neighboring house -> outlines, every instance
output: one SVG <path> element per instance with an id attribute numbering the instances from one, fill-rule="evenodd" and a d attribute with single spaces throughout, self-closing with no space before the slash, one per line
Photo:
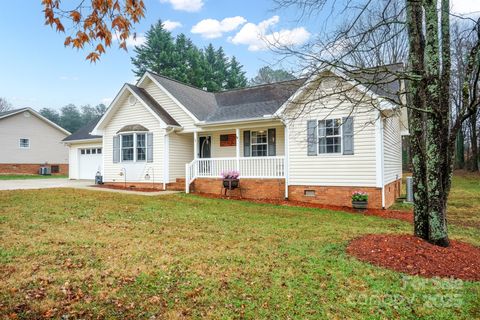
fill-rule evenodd
<path id="1" fill-rule="evenodd" d="M 69 148 L 69 161 L 70 165 L 69 176 L 70 179 L 83 179 L 90 180 L 95 178 L 96 173 L 102 171 L 102 136 L 90 134 L 98 122 L 100 118 L 96 118 L 63 140 L 63 141 Z"/>
<path id="2" fill-rule="evenodd" d="M 89 133 L 102 137 L 102 158 L 95 166 L 101 169 L 105 183 L 118 183 L 126 181 L 130 184 L 159 183 L 168 189 L 181 186 L 188 192 L 220 194 L 221 190 L 220 176 L 223 171 L 236 170 L 240 172 L 242 195 L 246 198 L 287 199 L 335 205 L 351 205 L 351 193 L 357 190 L 369 192 L 369 206 L 374 208 L 389 207 L 400 194 L 401 168 L 401 133 L 406 134 L 406 117 L 392 97 L 385 98 L 379 97 L 386 88 L 399 92 L 400 84 L 397 80 L 369 88 L 355 86 L 351 95 L 366 100 L 352 108 L 352 101 L 339 101 L 335 95 L 319 96 L 311 100 L 312 88 L 324 88 L 327 93 L 334 84 L 354 85 L 346 76 L 333 69 L 325 69 L 312 78 L 213 93 L 207 92 L 147 71 L 136 85 L 125 84 L 109 107 L 106 113 Z M 70 157 L 77 160 L 80 143 L 89 142 L 86 136 L 80 136 L 76 141 L 70 140 Z M 71 160 L 71 171 L 79 170 L 77 162 Z M 301 111 L 308 105 L 308 112 Z M 302 103 L 308 97 L 310 102 Z"/>
<path id="3" fill-rule="evenodd" d="M 52 174 L 68 174 L 68 149 L 61 141 L 71 133 L 41 115 L 31 108 L 23 108 L 0 113 L 0 173 L 5 174 L 38 174 L 40 166 L 47 166 L 51 168 Z"/>

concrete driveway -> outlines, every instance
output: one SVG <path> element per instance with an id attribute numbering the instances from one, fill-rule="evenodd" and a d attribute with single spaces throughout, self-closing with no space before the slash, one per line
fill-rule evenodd
<path id="1" fill-rule="evenodd" d="M 14 180 L 0 180 L 0 190 L 10 190 L 33 189 L 60 188 L 72 188 L 89 190 L 103 192 L 108 192 L 141 195 L 149 196 L 166 195 L 180 193 L 179 191 L 169 191 L 147 192 L 124 190 L 101 188 L 94 187 L 94 180 L 71 180 L 64 178 L 49 178 L 47 179 L 36 179 Z"/>
<path id="2" fill-rule="evenodd" d="M 49 178 L 47 179 L 36 179 L 14 180 L 0 180 L 0 190 L 7 190 L 30 189 L 34 189 L 57 188 L 84 188 L 90 186 L 94 184 L 94 180 L 70 180 L 66 178 Z"/>

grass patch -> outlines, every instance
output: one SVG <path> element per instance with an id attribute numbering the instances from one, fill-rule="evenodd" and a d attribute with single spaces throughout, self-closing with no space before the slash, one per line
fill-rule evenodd
<path id="1" fill-rule="evenodd" d="M 39 318 L 46 315 L 55 317 L 102 318 L 258 318 L 452 319 L 473 319 L 480 313 L 480 283 L 430 279 L 408 276 L 363 263 L 346 255 L 345 248 L 349 240 L 367 233 L 411 233 L 412 227 L 407 222 L 325 210 L 289 207 L 216 199 L 208 199 L 185 194 L 155 197 L 65 189 L 0 191 L 0 314 L 14 313 L 21 318 Z M 479 229 L 461 227 L 453 218 L 450 237 L 480 245 Z"/>
<path id="2" fill-rule="evenodd" d="M 7 175 L 2 174 L 1 176 L 0 174 L 0 180 L 17 180 L 36 179 L 41 179 L 60 178 L 66 178 L 69 176 L 65 175 L 18 175 L 12 174 L 14 175 L 6 174 Z"/>

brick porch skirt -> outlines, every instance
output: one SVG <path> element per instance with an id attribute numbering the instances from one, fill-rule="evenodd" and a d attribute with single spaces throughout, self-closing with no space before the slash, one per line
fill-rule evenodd
<path id="1" fill-rule="evenodd" d="M 242 178 L 240 181 L 241 194 L 239 188 L 227 192 L 227 195 L 234 196 L 241 196 L 248 199 L 262 199 L 283 200 L 285 196 L 285 179 L 256 179 Z M 197 178 L 191 185 L 191 192 L 216 194 L 220 195 L 223 190 L 222 187 L 222 178 Z"/>
<path id="2" fill-rule="evenodd" d="M 32 175 L 38 174 L 40 167 L 45 166 L 45 164 L 0 164 L 0 174 L 34 174 Z M 59 166 L 59 172 L 52 175 L 68 175 L 69 164 L 49 164 L 46 166 Z"/>
<path id="3" fill-rule="evenodd" d="M 371 187 L 354 187 L 322 186 L 303 186 L 291 185 L 289 188 L 289 200 L 327 205 L 351 207 L 351 196 L 354 191 L 360 191 L 367 192 L 369 196 L 368 208 L 375 209 L 382 209 L 382 199 L 381 188 Z M 240 180 L 241 195 L 239 189 L 228 191 L 227 195 L 234 196 L 241 196 L 248 199 L 257 199 L 284 200 L 285 192 L 285 179 L 249 179 L 245 178 Z M 197 178 L 191 185 L 191 192 L 198 193 L 220 194 L 222 191 L 222 179 L 208 178 Z M 385 186 L 385 208 L 390 207 L 400 195 L 401 180 L 397 180 Z"/>

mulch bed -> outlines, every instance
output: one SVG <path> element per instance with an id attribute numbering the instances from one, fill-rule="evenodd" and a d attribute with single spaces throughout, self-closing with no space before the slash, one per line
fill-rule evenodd
<path id="1" fill-rule="evenodd" d="M 434 277 L 445 277 L 473 281 L 480 281 L 480 248 L 474 246 L 463 242 L 451 240 L 451 245 L 446 248 L 433 245 L 424 240 L 414 236 L 406 235 L 399 235 L 371 234 L 352 240 L 347 247 L 347 253 L 362 261 L 371 263 L 375 265 L 400 272 L 429 278 Z"/>
<path id="2" fill-rule="evenodd" d="M 197 195 L 208 198 L 215 198 L 235 200 L 278 205 L 287 206 L 301 207 L 308 208 L 316 208 L 336 211 L 340 211 L 379 217 L 402 220 L 408 222 L 413 223 L 413 211 L 406 211 L 382 209 L 371 209 L 363 210 L 359 211 L 350 207 L 319 204 L 288 200 L 256 199 L 250 199 L 242 198 L 234 196 L 225 196 L 217 194 L 195 193 Z"/>
<path id="3" fill-rule="evenodd" d="M 139 187 L 129 186 L 125 187 L 124 185 L 112 185 L 105 184 L 101 185 L 95 185 L 95 187 L 109 189 L 122 190 L 129 191 L 148 192 L 157 192 L 164 191 L 163 189 L 150 187 L 151 188 L 145 187 Z"/>

